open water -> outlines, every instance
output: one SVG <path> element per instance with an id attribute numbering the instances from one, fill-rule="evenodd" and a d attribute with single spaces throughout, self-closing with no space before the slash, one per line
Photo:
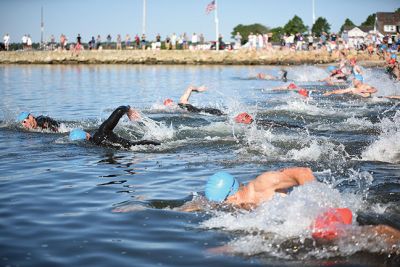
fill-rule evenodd
<path id="1" fill-rule="evenodd" d="M 400 119 L 399 102 L 379 98 L 361 99 L 346 97 L 323 97 L 316 94 L 308 100 L 293 92 L 274 92 L 270 90 L 282 82 L 248 79 L 260 71 L 279 76 L 279 69 L 271 67 L 86 65 L 67 66 L 3 65 L 0 69 L 0 266 L 300 266 L 336 265 L 345 266 L 399 266 L 398 248 L 391 248 L 384 244 L 379 236 L 367 235 L 356 232 L 364 213 L 364 223 L 374 223 L 371 218 L 378 214 L 379 219 L 398 226 L 400 195 Z M 210 208 L 203 212 L 185 213 L 176 208 L 187 202 L 201 199 L 207 178 L 219 170 L 229 171 L 245 184 L 262 172 L 290 166 L 310 166 L 320 181 L 294 190 L 288 197 L 276 197 L 252 212 Z M 130 122 L 125 116 L 115 130 L 119 135 L 133 139 L 157 139 L 163 143 L 158 147 L 135 147 L 130 150 L 117 150 L 69 141 L 66 135 L 74 127 L 95 130 L 117 106 L 128 104 L 141 111 L 144 119 L 140 122 Z M 349 207 L 354 213 L 352 237 L 328 244 L 318 244 L 312 240 L 309 226 L 319 211 L 329 207 Z M 208 92 L 192 95 L 191 102 L 196 106 L 218 107 L 228 115 L 220 117 L 203 114 L 190 114 L 178 109 L 165 108 L 162 103 L 165 98 L 177 100 L 187 86 L 206 84 Z M 22 111 L 51 116 L 62 123 L 62 133 L 26 131 L 17 125 L 14 118 Z M 290 79 L 314 89 L 325 90 L 322 84 L 315 81 L 328 75 L 323 68 L 313 66 L 287 67 Z M 379 96 L 400 93 L 400 85 L 393 82 L 379 69 L 366 69 L 365 81 L 379 88 Z M 232 118 L 241 111 L 247 111 L 258 119 L 270 122 L 267 126 L 236 125 Z"/>

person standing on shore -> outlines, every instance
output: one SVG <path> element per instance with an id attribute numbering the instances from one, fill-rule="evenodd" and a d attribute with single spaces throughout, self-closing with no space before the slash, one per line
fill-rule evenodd
<path id="1" fill-rule="evenodd" d="M 142 50 L 145 50 L 146 48 L 146 42 L 147 44 L 146 39 L 146 35 L 144 34 L 142 34 L 141 39 L 141 46 Z"/>
<path id="2" fill-rule="evenodd" d="M 116 49 L 118 50 L 122 50 L 122 41 L 121 36 L 119 33 L 117 36 L 117 40 Z"/>
<path id="3" fill-rule="evenodd" d="M 131 38 L 129 34 L 126 34 L 125 39 L 125 49 L 127 49 L 131 47 Z"/>
<path id="4" fill-rule="evenodd" d="M 24 50 L 26 50 L 27 46 L 27 36 L 25 33 L 22 38 L 23 51 Z"/>
<path id="5" fill-rule="evenodd" d="M 32 48 L 32 40 L 30 35 L 28 33 L 27 40 L 27 44 L 26 44 L 28 49 L 31 50 Z"/>
<path id="6" fill-rule="evenodd" d="M 6 33 L 6 34 L 3 38 L 5 49 L 7 51 L 9 51 L 10 37 L 8 33 Z"/>

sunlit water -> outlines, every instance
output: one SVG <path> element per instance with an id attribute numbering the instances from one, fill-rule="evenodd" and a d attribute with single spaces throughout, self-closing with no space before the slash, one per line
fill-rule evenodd
<path id="1" fill-rule="evenodd" d="M 358 235 L 357 213 L 380 213 L 387 218 L 399 216 L 400 190 L 400 119 L 399 102 L 377 98 L 362 100 L 353 98 L 316 96 L 307 100 L 293 92 L 272 92 L 272 88 L 283 84 L 277 81 L 262 81 L 248 78 L 261 71 L 279 76 L 279 68 L 255 67 L 159 66 L 0 66 L 1 109 L 0 146 L 0 266 L 261 266 L 284 265 L 288 266 L 337 264 L 358 266 L 395 265 L 399 262 L 396 251 L 386 246 L 379 237 Z M 292 166 L 310 166 L 320 182 L 297 188 L 287 197 L 276 197 L 253 211 L 235 211 L 223 209 L 208 209 L 204 212 L 192 213 L 179 212 L 176 208 L 184 203 L 201 197 L 207 177 L 220 170 L 230 171 L 244 184 L 264 171 Z M 163 143 L 158 147 L 136 146 L 130 150 L 116 150 L 68 141 L 67 134 L 72 128 L 81 127 L 93 131 L 118 105 L 132 105 L 143 113 L 143 121 L 131 123 L 125 116 L 116 129 L 117 134 L 132 139 L 156 139 Z M 309 226 L 318 213 L 328 207 L 348 207 L 354 212 L 353 237 L 324 245 L 317 244 L 312 240 Z M 218 117 L 202 114 L 190 114 L 178 109 L 165 108 L 162 104 L 164 98 L 178 100 L 187 85 L 202 85 L 209 87 L 208 92 L 192 95 L 190 102 L 197 106 L 209 106 L 222 109 L 227 116 Z M 26 132 L 15 123 L 15 116 L 22 111 L 48 115 L 62 122 L 62 133 Z M 323 68 L 309 66 L 289 67 L 289 78 L 306 86 L 323 89 L 317 80 L 326 77 Z M 400 94 L 400 85 L 389 80 L 380 69 L 366 69 L 365 81 L 379 88 L 378 96 Z M 247 126 L 234 124 L 233 116 L 245 110 L 258 119 L 280 123 L 286 126 Z"/>

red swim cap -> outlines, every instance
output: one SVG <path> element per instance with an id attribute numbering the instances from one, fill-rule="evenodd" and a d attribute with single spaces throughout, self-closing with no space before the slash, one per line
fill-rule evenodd
<path id="1" fill-rule="evenodd" d="M 265 74 L 263 73 L 258 73 L 257 76 L 258 79 L 265 79 Z"/>
<path id="2" fill-rule="evenodd" d="M 165 99 L 163 103 L 165 106 L 170 106 L 173 102 L 173 100 L 169 98 L 167 99 Z"/>
<path id="3" fill-rule="evenodd" d="M 309 94 L 308 90 L 307 90 L 303 88 L 302 88 L 298 90 L 297 93 L 305 97 L 308 97 L 309 95 Z"/>
<path id="4" fill-rule="evenodd" d="M 238 123 L 249 124 L 253 122 L 253 120 L 252 116 L 245 112 L 239 114 L 233 119 Z"/>
<path id="5" fill-rule="evenodd" d="M 396 59 L 390 59 L 389 62 L 389 64 L 395 64 L 396 63 Z"/>
<path id="6" fill-rule="evenodd" d="M 288 86 L 288 89 L 294 89 L 298 88 L 296 84 L 292 83 L 291 82 Z"/>
<path id="7" fill-rule="evenodd" d="M 350 209 L 346 208 L 333 208 L 317 216 L 315 220 L 312 225 L 312 237 L 317 239 L 321 239 L 332 240 L 344 234 L 344 230 L 339 228 L 342 225 L 348 225 L 352 223 L 352 213 Z"/>

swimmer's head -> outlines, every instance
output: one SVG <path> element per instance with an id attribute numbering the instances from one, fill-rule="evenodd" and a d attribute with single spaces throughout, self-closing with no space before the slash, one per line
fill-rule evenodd
<path id="1" fill-rule="evenodd" d="M 253 119 L 251 115 L 245 112 L 238 114 L 234 119 L 236 123 L 251 124 L 253 121 Z"/>
<path id="2" fill-rule="evenodd" d="M 84 140 L 88 140 L 90 137 L 89 133 L 86 132 L 81 129 L 77 128 L 72 130 L 69 135 L 69 139 L 72 141 Z"/>
<path id="3" fill-rule="evenodd" d="M 346 208 L 332 208 L 321 214 L 317 216 L 315 220 L 312 225 L 312 237 L 318 239 L 323 239 L 330 240 L 334 239 L 343 235 L 344 233 L 343 225 L 350 225 L 352 222 L 352 213 L 350 209 Z"/>
<path id="4" fill-rule="evenodd" d="M 356 62 L 356 57 L 355 59 L 354 57 L 350 59 L 350 64 L 354 65 L 355 63 L 356 65 L 357 60 Z"/>
<path id="5" fill-rule="evenodd" d="M 166 106 L 171 106 L 173 104 L 173 100 L 169 98 L 168 98 L 166 99 L 165 99 L 163 103 L 165 107 Z"/>
<path id="6" fill-rule="evenodd" d="M 337 68 L 334 66 L 328 66 L 327 69 L 328 72 L 332 72 L 336 70 Z"/>
<path id="7" fill-rule="evenodd" d="M 26 119 L 27 119 L 30 114 L 29 112 L 21 112 L 17 117 L 17 122 L 23 123 L 22 122 Z"/>
<path id="8" fill-rule="evenodd" d="M 208 200 L 212 201 L 221 202 L 225 200 L 229 196 L 234 195 L 238 191 L 239 187 L 239 182 L 230 174 L 226 172 L 218 172 L 211 176 L 210 176 L 207 182 L 205 190 L 205 195 Z"/>
<path id="9" fill-rule="evenodd" d="M 359 74 L 355 74 L 354 77 L 354 81 L 363 83 L 363 76 Z"/>
<path id="10" fill-rule="evenodd" d="M 297 89 L 298 87 L 296 84 L 292 83 L 290 83 L 287 88 L 290 89 Z"/>

